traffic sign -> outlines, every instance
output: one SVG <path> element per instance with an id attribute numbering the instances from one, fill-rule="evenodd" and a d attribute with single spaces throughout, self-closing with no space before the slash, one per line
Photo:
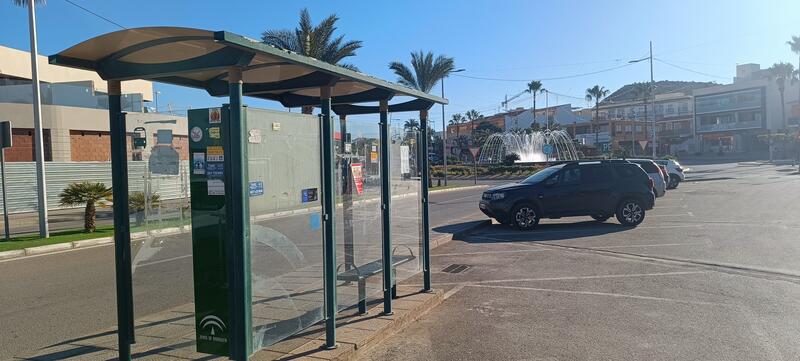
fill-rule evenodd
<path id="1" fill-rule="evenodd" d="M 545 144 L 542 149 L 543 153 L 546 155 L 550 155 L 553 153 L 554 149 L 554 147 L 553 146 L 549 144 Z"/>

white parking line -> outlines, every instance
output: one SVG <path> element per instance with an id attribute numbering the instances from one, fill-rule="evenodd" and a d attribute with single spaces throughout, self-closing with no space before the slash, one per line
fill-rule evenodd
<path id="1" fill-rule="evenodd" d="M 659 247 L 682 246 L 707 245 L 711 242 L 699 242 L 697 243 L 678 243 L 656 244 L 649 244 L 627 245 L 603 246 L 599 246 L 585 247 L 591 249 L 604 249 L 623 248 L 627 248 L 650 247 Z"/>
<path id="2" fill-rule="evenodd" d="M 552 251 L 548 249 L 523 249 L 519 250 L 515 250 L 493 251 L 473 252 L 455 253 L 435 254 L 431 254 L 431 257 L 456 256 L 486 255 L 491 254 L 496 254 L 519 253 L 542 252 Z"/>
<path id="3" fill-rule="evenodd" d="M 724 304 L 710 302 L 696 301 L 692 301 L 676 299 L 657 297 L 623 294 L 599 292 L 587 291 L 579 291 L 539 288 L 511 286 L 487 285 L 471 285 L 469 284 L 465 287 L 476 287 L 483 288 L 504 289 L 521 290 L 559 293 L 598 296 L 604 296 L 618 298 L 628 298 L 633 299 L 655 301 L 690 304 L 701 305 L 707 305 L 724 306 Z"/>

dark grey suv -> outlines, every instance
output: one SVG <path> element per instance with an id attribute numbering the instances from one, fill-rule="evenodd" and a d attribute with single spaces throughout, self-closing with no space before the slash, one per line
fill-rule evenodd
<path id="1" fill-rule="evenodd" d="M 645 211 L 654 208 L 655 197 L 652 180 L 639 165 L 622 160 L 612 161 L 580 162 L 571 162 L 549 167 L 520 182 L 493 187 L 483 193 L 479 206 L 482 212 L 502 223 L 522 229 L 533 229 L 541 218 L 557 218 L 573 216 L 590 216 L 601 223 L 614 215 L 620 223 L 626 226 L 636 226 L 644 220 Z"/>

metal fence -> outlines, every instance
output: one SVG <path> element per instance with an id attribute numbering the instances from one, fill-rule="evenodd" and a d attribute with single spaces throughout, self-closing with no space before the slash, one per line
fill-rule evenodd
<path id="1" fill-rule="evenodd" d="M 60 205 L 59 195 L 69 184 L 82 181 L 101 182 L 111 187 L 111 162 L 48 162 L 44 164 L 46 168 L 47 199 L 48 209 L 60 209 L 65 208 Z M 189 197 L 188 176 L 188 161 L 181 161 L 181 172 L 177 175 L 151 175 L 146 161 L 129 161 L 128 165 L 129 185 L 130 192 L 145 191 L 146 180 L 149 180 L 149 193 L 156 193 L 164 200 Z M 6 180 L 8 184 L 7 192 L 9 213 L 32 212 L 37 211 L 37 199 L 36 170 L 34 162 L 8 162 L 6 166 Z"/>

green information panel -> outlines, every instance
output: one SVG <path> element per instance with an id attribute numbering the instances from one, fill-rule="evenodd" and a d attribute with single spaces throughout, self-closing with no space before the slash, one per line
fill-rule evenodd
<path id="1" fill-rule="evenodd" d="M 222 137 L 227 124 L 228 114 L 227 108 L 192 109 L 188 112 L 189 140 L 189 155 L 191 163 L 191 185 L 192 235 L 196 339 L 198 352 L 225 356 L 229 355 L 230 314 L 227 255 L 226 248 L 228 233 L 226 229 L 225 196 L 225 167 L 224 162 L 227 155 L 223 147 Z"/>

